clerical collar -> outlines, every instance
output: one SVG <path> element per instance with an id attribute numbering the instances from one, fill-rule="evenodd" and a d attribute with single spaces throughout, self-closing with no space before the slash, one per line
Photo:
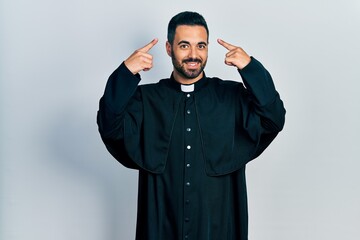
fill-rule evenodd
<path id="1" fill-rule="evenodd" d="M 187 85 L 181 84 L 181 91 L 186 93 L 193 92 L 194 90 L 194 84 Z"/>
<path id="2" fill-rule="evenodd" d="M 205 87 L 208 81 L 207 78 L 204 73 L 203 77 L 194 83 L 192 84 L 187 85 L 185 84 L 181 84 L 175 80 L 172 73 L 170 79 L 167 79 L 171 81 L 165 81 L 168 82 L 169 86 L 170 87 L 178 91 L 185 92 L 196 92 L 200 90 L 204 87 Z"/>

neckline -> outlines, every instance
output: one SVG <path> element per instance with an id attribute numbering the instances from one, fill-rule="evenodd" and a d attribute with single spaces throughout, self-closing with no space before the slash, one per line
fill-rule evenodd
<path id="1" fill-rule="evenodd" d="M 200 90 L 204 87 L 205 87 L 208 81 L 207 77 L 206 77 L 205 73 L 204 73 L 202 78 L 195 82 L 196 83 L 188 84 L 182 84 L 176 81 L 172 73 L 168 82 L 169 84 L 169 86 L 177 91 L 182 92 L 196 92 Z"/>

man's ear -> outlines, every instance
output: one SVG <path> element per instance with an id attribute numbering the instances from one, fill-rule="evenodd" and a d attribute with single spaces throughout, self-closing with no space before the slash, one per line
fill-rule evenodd
<path id="1" fill-rule="evenodd" d="M 171 45 L 167 40 L 166 45 L 166 50 L 167 54 L 171 57 L 171 50 L 172 52 L 171 47 Z"/>

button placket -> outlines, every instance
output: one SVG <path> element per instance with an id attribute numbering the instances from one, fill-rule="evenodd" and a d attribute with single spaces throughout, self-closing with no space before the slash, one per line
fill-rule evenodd
<path id="1" fill-rule="evenodd" d="M 193 132 L 194 116 L 193 112 L 194 108 L 194 103 L 193 94 L 187 93 L 185 99 L 185 111 L 184 120 L 185 150 L 185 157 L 184 162 L 185 166 L 184 171 L 184 200 L 183 198 L 184 204 L 184 224 L 183 233 L 184 239 L 189 239 L 189 234 L 191 231 L 191 200 L 190 202 L 192 189 L 191 174 L 192 176 L 191 169 L 191 162 L 194 157 L 194 139 Z"/>

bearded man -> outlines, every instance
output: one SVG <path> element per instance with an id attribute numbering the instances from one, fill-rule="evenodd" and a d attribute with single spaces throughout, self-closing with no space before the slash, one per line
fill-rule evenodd
<path id="1" fill-rule="evenodd" d="M 171 77 L 152 84 L 140 85 L 140 72 L 150 70 L 153 66 L 153 57 L 148 51 L 158 43 L 157 39 L 137 50 L 122 63 L 109 77 L 104 94 L 100 101 L 97 121 L 102 139 L 110 153 L 122 164 L 126 167 L 138 170 L 139 176 L 137 225 L 136 240 L 244 240 L 248 239 L 248 218 L 245 167 L 248 162 L 259 156 L 283 128 L 285 117 L 285 109 L 269 73 L 259 61 L 249 55 L 241 48 L 218 39 L 219 46 L 226 48 L 225 64 L 234 67 L 241 76 L 243 83 L 229 80 L 225 81 L 215 77 L 207 77 L 204 72 L 208 56 L 209 32 L 205 19 L 197 12 L 182 12 L 173 17 L 169 23 L 166 50 L 173 62 L 173 71 Z"/>

